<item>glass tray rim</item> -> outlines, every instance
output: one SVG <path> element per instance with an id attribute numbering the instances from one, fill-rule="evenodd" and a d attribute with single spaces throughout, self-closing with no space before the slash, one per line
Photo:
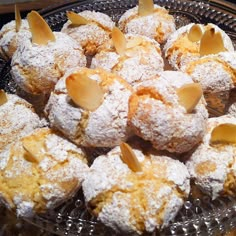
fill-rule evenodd
<path id="1" fill-rule="evenodd" d="M 226 32 L 236 40 L 236 14 L 232 14 L 236 11 L 236 5 L 232 5 L 232 9 L 224 0 L 221 5 L 216 1 L 201 1 L 177 0 L 179 1 L 171 0 L 155 0 L 154 2 L 169 9 L 172 14 L 182 14 L 194 20 L 201 21 L 201 17 L 204 17 L 204 13 L 208 12 L 208 11 L 220 20 L 221 20 L 223 25 L 229 24 L 231 27 L 227 28 Z M 71 235 L 99 235 L 98 231 L 104 233 L 105 236 L 107 231 L 109 236 L 112 231 L 101 224 L 102 223 L 97 222 L 95 218 L 87 219 L 87 216 L 78 220 L 78 226 L 76 234 L 72 229 L 72 226 L 74 218 L 69 214 L 62 215 L 63 208 L 67 209 L 64 205 L 51 212 L 46 215 L 39 215 L 32 219 L 25 219 L 25 220 L 53 233 L 60 235 L 70 234 Z M 228 224 L 228 228 L 236 225 L 236 200 L 226 199 L 226 201 L 230 201 L 229 207 L 225 208 L 223 202 L 222 204 L 223 208 L 214 209 L 214 213 L 203 212 L 193 219 L 189 219 L 172 223 L 164 233 L 165 234 L 174 235 L 181 228 L 184 235 L 183 225 L 190 224 L 193 228 L 194 226 L 197 233 L 201 232 L 201 228 L 204 223 L 203 221 L 208 222 L 215 221 L 215 216 L 217 216 L 220 222 L 226 218 L 233 218 Z M 57 28 L 61 23 L 65 15 L 66 10 L 76 9 L 80 11 L 79 7 L 87 5 L 91 7 L 93 3 L 97 7 L 102 4 L 110 4 L 115 1 L 117 4 L 126 2 L 128 4 L 132 3 L 131 5 L 138 2 L 135 0 L 109 0 L 80 0 L 62 4 L 56 5 L 40 10 L 39 12 L 46 20 L 52 28 Z M 198 18 L 195 14 L 188 12 L 189 10 L 198 5 L 202 11 Z M 75 196 L 70 202 L 74 204 L 76 200 L 80 200 L 80 197 Z M 186 203 L 183 209 L 190 214 L 189 207 Z M 57 215 L 57 219 L 51 218 L 55 212 Z M 83 210 L 82 207 L 79 202 L 78 210 Z M 220 225 L 222 232 L 226 226 L 218 224 Z M 176 4 L 176 9 L 172 9 L 173 4 Z M 198 202 L 194 202 L 194 207 L 197 207 Z M 199 220 L 199 224 L 195 227 L 194 225 Z M 215 225 L 208 229 L 212 231 Z M 102 6 L 105 13 L 106 6 Z M 207 203 L 210 200 L 204 199 Z M 179 5 L 182 9 L 177 9 Z M 192 235 L 190 230 L 188 235 Z M 9 66 L 8 62 L 5 67 Z M 116 9 L 122 8 L 121 6 Z M 67 206 L 69 207 L 70 201 Z M 59 25 L 57 21 L 60 21 Z M 181 233 L 177 234 L 181 236 Z"/>

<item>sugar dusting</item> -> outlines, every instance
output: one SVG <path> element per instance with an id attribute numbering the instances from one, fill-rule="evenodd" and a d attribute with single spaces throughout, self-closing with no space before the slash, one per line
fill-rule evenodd
<path id="1" fill-rule="evenodd" d="M 183 196 L 187 196 L 190 190 L 189 175 L 185 166 L 178 161 L 164 156 L 160 156 L 153 154 L 147 159 L 141 151 L 133 149 L 137 158 L 143 167 L 143 172 L 139 172 L 135 173 L 130 170 L 127 165 L 122 162 L 120 156 L 120 148 L 116 147 L 105 156 L 100 156 L 94 161 L 86 178 L 82 185 L 86 201 L 89 202 L 95 199 L 98 195 L 103 193 L 109 197 L 111 193 L 111 199 L 106 201 L 106 197 L 104 197 L 103 205 L 98 217 L 102 222 L 118 231 L 122 231 L 134 233 L 135 232 L 141 233 L 137 226 L 137 221 L 140 216 L 145 226 L 145 230 L 151 232 L 156 228 L 163 227 L 157 219 L 158 211 L 163 208 L 164 220 L 163 225 L 165 225 L 172 219 L 183 204 L 183 199 L 176 193 L 176 189 L 180 187 L 183 192 Z M 164 207 L 165 201 L 169 202 L 168 208 Z M 137 199 L 142 198 L 142 203 Z M 134 209 L 137 214 L 133 215 Z M 168 209 L 171 205 L 172 210 Z M 144 203 L 145 206 L 139 205 Z"/>

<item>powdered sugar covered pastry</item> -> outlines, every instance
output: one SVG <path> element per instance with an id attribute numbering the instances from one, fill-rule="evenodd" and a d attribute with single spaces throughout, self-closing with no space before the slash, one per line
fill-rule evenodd
<path id="1" fill-rule="evenodd" d="M 2 154 L 0 161 L 0 181 L 1 185 L 0 192 L 0 200 L 8 208 L 16 211 L 18 216 L 26 217 L 30 217 L 37 213 L 43 213 L 48 210 L 53 208 L 76 192 L 88 171 L 88 168 L 85 155 L 81 149 L 60 136 L 58 134 L 47 128 L 44 128 L 36 130 L 27 136 L 23 137 L 20 141 L 15 143 L 10 147 L 9 151 Z"/>
<path id="2" fill-rule="evenodd" d="M 172 34 L 170 36 L 165 44 L 164 49 L 165 56 L 174 70 L 181 70 L 183 66 L 185 66 L 190 62 L 200 58 L 201 57 L 200 48 L 204 48 L 205 43 L 206 47 L 216 49 L 216 51 L 221 51 L 219 50 L 233 52 L 234 48 L 231 40 L 229 36 L 221 29 L 216 25 L 210 23 L 206 25 L 192 23 L 187 25 L 180 28 Z M 203 47 L 200 47 L 201 43 L 201 39 L 206 31 L 209 31 L 208 39 L 203 41 Z M 215 37 L 210 37 L 213 35 L 218 35 Z M 212 41 L 215 41 L 214 46 Z M 195 26 L 195 29 L 191 28 Z M 221 39 L 219 39 L 219 34 L 220 36 Z M 222 47 L 218 49 L 217 47 Z M 208 46 L 211 45 L 211 47 Z"/>
<path id="3" fill-rule="evenodd" d="M 31 34 L 29 30 L 29 26 L 27 20 L 22 19 L 20 28 L 18 32 L 16 30 L 16 21 L 14 20 L 4 25 L 0 31 L 0 54 L 3 58 L 7 60 L 11 58 L 19 45 L 25 40 L 31 38 Z"/>
<path id="4" fill-rule="evenodd" d="M 105 14 L 100 12 L 91 11 L 85 10 L 87 11 L 80 12 L 79 15 L 83 17 L 87 22 L 88 23 L 78 25 L 73 23 L 69 20 L 64 24 L 62 29 L 61 31 L 67 34 L 77 41 L 82 47 L 86 55 L 92 55 L 96 53 L 97 51 L 97 47 L 101 45 L 110 39 L 110 34 L 112 29 L 115 25 L 115 24 L 108 15 Z"/>
<path id="5" fill-rule="evenodd" d="M 138 172 L 131 170 L 128 165 L 123 162 L 121 158 L 122 155 L 120 147 L 116 147 L 107 154 L 97 157 L 94 161 L 87 176 L 82 184 L 85 199 L 93 214 L 97 216 L 100 221 L 117 231 L 122 232 L 126 234 L 133 235 L 141 234 L 145 232 L 152 232 L 157 229 L 167 226 L 170 221 L 174 218 L 188 196 L 190 190 L 189 175 L 186 167 L 180 162 L 171 158 L 153 153 L 144 154 L 140 149 L 133 148 L 133 152 L 140 164 L 142 170 Z"/>
<path id="6" fill-rule="evenodd" d="M 64 135 L 77 144 L 84 146 L 99 147 L 112 147 L 127 139 L 130 134 L 130 132 L 127 126 L 128 100 L 133 91 L 129 84 L 118 76 L 101 69 L 95 69 L 82 68 L 70 72 L 59 81 L 51 95 L 45 109 L 46 116 L 47 116 L 52 127 L 61 131 Z M 99 88 L 99 96 L 101 100 L 96 108 L 91 111 L 91 110 L 79 105 L 75 105 L 73 98 L 68 93 L 68 88 L 65 84 L 69 76 L 72 82 L 74 78 L 77 82 L 74 84 L 78 84 L 82 81 L 86 80 L 89 84 L 92 83 L 92 86 L 85 84 L 86 88 L 75 88 L 70 86 L 70 90 L 74 90 L 80 100 L 80 97 L 87 105 L 90 103 L 96 102 L 98 94 L 93 87 L 97 89 Z M 87 87 L 89 91 L 93 90 L 92 94 L 85 98 L 86 94 L 84 92 Z"/>
<path id="7" fill-rule="evenodd" d="M 228 195 L 232 196 L 236 196 L 235 185 L 236 187 L 236 167 L 235 156 L 236 147 L 232 140 L 232 135 L 235 137 L 236 118 L 229 115 L 225 115 L 220 117 L 214 118 L 210 118 L 208 121 L 208 128 L 206 133 L 203 139 L 203 141 L 191 155 L 190 159 L 185 163 L 195 184 L 204 192 L 209 195 L 213 199 L 219 196 L 224 196 Z"/>
<path id="8" fill-rule="evenodd" d="M 116 73 L 126 80 L 129 84 L 134 85 L 152 76 L 157 74 L 158 72 L 163 71 L 164 65 L 159 44 L 155 40 L 147 38 L 148 37 L 137 35 L 127 34 L 125 36 L 127 48 L 126 49 L 124 55 L 119 55 L 116 51 L 113 44 L 112 40 L 98 48 L 98 52 L 92 60 L 91 68 L 103 68 L 114 73 Z"/>
<path id="9" fill-rule="evenodd" d="M 0 91 L 0 148 L 0 153 L 11 144 L 15 142 L 15 141 L 31 132 L 35 129 L 46 125 L 44 121 L 41 121 L 37 114 L 35 112 L 31 104 L 16 95 L 12 94 L 7 94 Z M 5 97 L 5 101 L 3 102 L 3 97 Z"/>
<path id="10" fill-rule="evenodd" d="M 129 116 L 128 114 L 129 124 L 135 133 L 135 134 L 151 142 L 156 149 L 161 150 L 166 150 L 170 152 L 183 153 L 188 151 L 200 142 L 206 130 L 206 122 L 208 117 L 208 113 L 205 106 L 205 101 L 201 93 L 196 95 L 199 96 L 194 105 L 189 111 L 182 103 L 181 95 L 183 91 L 182 88 L 187 87 L 191 84 L 191 86 L 195 87 L 195 85 L 190 77 L 182 72 L 170 71 L 163 71 L 159 76 L 155 76 L 146 81 L 142 82 L 137 88 L 135 93 L 133 93 L 129 101 Z M 194 90 L 190 89 L 190 93 L 184 98 L 185 102 L 191 101 L 196 98 Z"/>
<path id="11" fill-rule="evenodd" d="M 236 81 L 236 52 L 223 52 L 216 55 L 212 54 L 210 55 L 204 56 L 198 59 L 187 64 L 183 69 L 185 72 L 191 76 L 194 82 L 200 83 L 205 94 L 206 100 L 209 106 L 218 110 L 221 108 L 222 114 L 225 110 L 225 106 L 228 102 L 231 89 L 235 87 Z"/>
<path id="12" fill-rule="evenodd" d="M 164 43 L 167 39 L 171 33 L 175 32 L 175 21 L 173 16 L 169 14 L 167 10 L 166 9 L 155 4 L 154 9 L 152 13 L 146 16 L 139 16 L 138 11 L 138 6 L 128 10 L 123 14 L 119 20 L 118 24 L 120 29 L 125 33 L 131 33 L 136 34 L 143 35 L 156 40 L 156 41 L 160 43 Z"/>
<path id="13" fill-rule="evenodd" d="M 232 89 L 236 83 L 236 52 L 223 52 L 216 55 L 210 55 L 199 58 L 199 59 L 189 63 L 184 69 L 185 72 L 191 76 L 194 81 L 201 84 L 204 91 L 209 92 L 215 92 L 228 91 Z"/>
<path id="14" fill-rule="evenodd" d="M 66 34 L 59 32 L 53 32 L 56 38 L 55 42 L 53 41 L 48 42 L 46 45 L 41 45 L 34 43 L 32 43 L 30 39 L 25 39 L 19 46 L 14 55 L 12 59 L 11 66 L 12 67 L 11 72 L 13 78 L 20 87 L 27 92 L 31 94 L 48 94 L 54 87 L 56 83 L 64 74 L 67 69 L 72 68 L 78 66 L 86 66 L 86 57 L 83 55 L 81 46 Z"/>

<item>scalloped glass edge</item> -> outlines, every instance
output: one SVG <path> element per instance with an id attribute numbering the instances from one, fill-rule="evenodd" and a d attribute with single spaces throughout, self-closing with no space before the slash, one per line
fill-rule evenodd
<path id="1" fill-rule="evenodd" d="M 183 207 L 179 212 L 174 221 L 167 227 L 160 232 L 161 235 L 215 235 L 216 233 L 223 233 L 235 226 L 236 226 L 236 200 L 232 198 L 220 198 L 211 202 L 207 196 L 201 200 L 197 199 L 190 199 L 186 201 Z M 24 219 L 27 221 L 52 233 L 60 235 L 98 235 L 117 235 L 113 231 L 97 221 L 95 217 L 91 216 L 87 210 L 82 195 L 82 190 L 80 190 L 77 195 L 57 208 L 44 215 L 38 215 L 31 219 Z M 214 3 L 216 9 L 211 6 L 211 2 L 191 1 L 159 0 L 154 2 L 169 9 L 170 13 L 173 14 L 176 20 L 177 28 L 191 22 L 200 23 L 205 23 L 210 22 L 218 24 L 221 28 L 227 32 L 234 42 L 236 49 L 236 18 L 224 11 L 220 11 L 221 6 Z M 106 13 L 111 16 L 116 22 L 124 11 L 136 5 L 138 1 L 132 0 L 127 1 L 117 0 L 93 0 L 79 1 L 65 4 L 55 8 L 47 8 L 39 11 L 53 29 L 57 31 L 61 28 L 66 19 L 66 11 L 71 10 L 76 12 L 80 12 L 84 10 L 96 10 Z M 16 88 L 9 75 L 9 63 L 1 62 L 3 68 L 0 67 L 0 75 L 4 75 L 4 80 L 9 82 L 5 83 L 2 87 L 9 89 L 13 94 Z"/>

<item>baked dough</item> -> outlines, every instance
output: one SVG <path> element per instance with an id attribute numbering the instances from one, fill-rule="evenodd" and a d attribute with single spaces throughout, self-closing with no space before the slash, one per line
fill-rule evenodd
<path id="1" fill-rule="evenodd" d="M 55 207 L 60 203 L 71 197 L 76 192 L 80 186 L 81 182 L 88 171 L 88 167 L 86 163 L 86 157 L 83 151 L 53 131 L 47 128 L 37 129 L 30 134 L 20 139 L 19 141 L 12 144 L 8 151 L 1 153 L 0 166 L 0 201 L 9 209 L 16 211 L 17 216 L 26 217 L 31 217 L 37 213 L 45 213 L 46 211 Z"/>
<path id="2" fill-rule="evenodd" d="M 14 20 L 4 25 L 0 31 L 0 56 L 7 60 L 11 59 L 14 53 L 18 47 L 24 40 L 29 39 L 31 38 L 31 34 L 29 30 L 29 28 L 28 21 L 24 19 L 22 20 L 21 21 L 21 26 L 18 32 L 16 32 L 16 21 Z"/>
<path id="3" fill-rule="evenodd" d="M 190 189 L 189 174 L 185 165 L 178 161 L 154 152 L 144 154 L 141 149 L 132 148 L 142 168 L 142 172 L 133 172 L 121 159 L 121 154 L 120 147 L 116 147 L 107 154 L 97 157 L 94 161 L 87 176 L 82 184 L 84 195 L 88 206 L 96 217 L 106 225 L 124 234 L 139 235 L 145 232 L 152 232 L 156 229 L 164 228 L 175 216 L 188 196 Z"/>
<path id="4" fill-rule="evenodd" d="M 118 25 L 121 30 L 125 33 L 129 33 L 143 35 L 156 40 L 159 43 L 164 43 L 167 39 L 171 33 L 172 33 L 176 30 L 175 27 L 175 21 L 173 16 L 169 14 L 169 12 L 163 7 L 161 7 L 155 4 L 154 7 L 154 11 L 152 14 L 145 16 L 139 16 L 138 13 L 138 6 L 135 7 L 128 10 L 123 14 L 119 20 Z"/>
<path id="5" fill-rule="evenodd" d="M 213 199 L 214 199 L 220 196 L 236 196 L 235 185 L 236 187 L 236 171 L 235 152 L 236 148 L 235 144 L 225 144 L 211 145 L 211 135 L 214 128 L 220 125 L 225 124 L 231 124 L 236 125 L 236 118 L 229 115 L 224 115 L 224 116 L 213 118 L 209 118 L 208 123 L 208 127 L 202 142 L 197 148 L 191 155 L 189 159 L 186 163 L 188 169 L 191 177 L 195 185 L 200 188 L 203 192 L 207 194 Z"/>
<path id="6" fill-rule="evenodd" d="M 129 116 L 128 114 L 129 125 L 135 134 L 152 143 L 155 148 L 159 150 L 166 150 L 170 152 L 181 153 L 187 152 L 200 142 L 206 130 L 206 124 L 208 116 L 208 113 L 205 106 L 205 101 L 203 96 L 192 112 L 187 112 L 185 108 L 179 103 L 179 99 L 177 95 L 177 89 L 187 84 L 193 83 L 192 78 L 182 72 L 172 71 L 164 71 L 159 74 L 159 76 L 155 76 L 141 83 L 137 88 L 135 93 L 133 93 L 129 100 Z"/>
<path id="7" fill-rule="evenodd" d="M 125 35 L 126 41 L 126 46 L 130 45 L 125 51 L 125 55 L 119 55 L 116 51 L 113 44 L 112 40 L 104 44 L 98 48 L 98 52 L 92 60 L 91 68 L 104 68 L 104 69 L 118 74 L 130 84 L 134 86 L 135 85 L 154 75 L 155 75 L 164 70 L 164 63 L 162 58 L 161 53 L 160 45 L 154 40 L 144 36 L 128 34 Z"/>
<path id="8" fill-rule="evenodd" d="M 11 144 L 22 137 L 33 131 L 34 129 L 45 126 L 48 123 L 44 121 L 46 120 L 41 120 L 34 110 L 32 105 L 23 99 L 14 94 L 6 94 L 7 102 L 1 105 L 0 106 L 0 153 Z"/>
<path id="9" fill-rule="evenodd" d="M 81 25 L 73 25 L 71 21 L 69 20 L 64 24 L 61 30 L 63 32 L 67 34 L 79 43 L 82 47 L 86 55 L 93 55 L 97 52 L 97 48 L 108 40 L 110 39 L 110 34 L 115 24 L 108 15 L 105 14 L 100 12 L 90 11 L 86 10 L 86 11 L 81 12 L 78 14 L 90 22 L 89 23 Z"/>
<path id="10" fill-rule="evenodd" d="M 13 78 L 19 86 L 25 91 L 31 94 L 49 94 L 54 87 L 56 83 L 64 74 L 67 69 L 72 68 L 78 66 L 86 66 L 86 58 L 82 52 L 82 47 L 66 34 L 59 32 L 53 32 L 56 38 L 56 42 L 49 42 L 45 45 L 32 44 L 31 39 L 25 39 L 19 46 L 12 59 L 11 64 L 11 74 Z"/>
<path id="11" fill-rule="evenodd" d="M 121 79 L 118 75 L 110 73 L 102 69 L 98 69 L 78 68 L 80 69 L 72 70 L 65 75 L 57 84 L 54 91 L 52 92 L 45 109 L 45 113 L 49 120 L 51 127 L 60 131 L 68 138 L 76 144 L 88 147 L 113 147 L 117 145 L 122 141 L 125 141 L 131 134 L 127 125 L 128 105 L 128 100 L 133 90 L 129 84 L 125 80 Z M 67 77 L 75 73 L 80 73 L 97 82 L 104 92 L 104 97 L 101 105 L 92 112 L 74 104 L 68 93 L 65 82 Z"/>

